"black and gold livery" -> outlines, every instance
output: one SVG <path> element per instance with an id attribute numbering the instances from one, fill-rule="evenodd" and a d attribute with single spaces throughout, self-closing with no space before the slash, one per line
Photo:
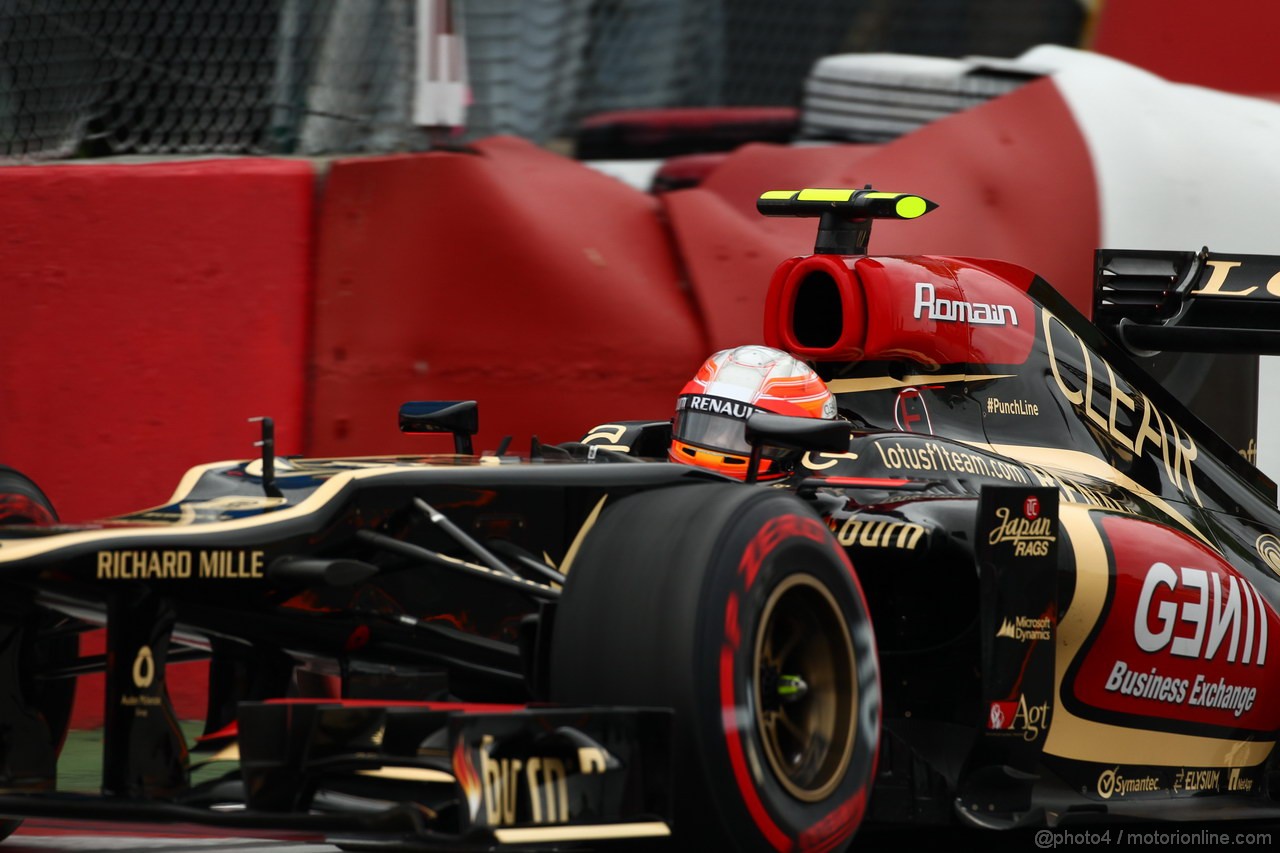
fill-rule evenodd
<path id="1" fill-rule="evenodd" d="M 166 505 L 88 525 L 58 525 L 43 494 L 20 473 L 0 470 L 3 672 L 13 689 L 0 692 L 0 813 L 311 829 L 352 848 L 596 847 L 611 839 L 664 838 L 680 849 L 841 849 L 864 821 L 957 823 L 1002 828 L 1095 820 L 1280 815 L 1271 791 L 1280 709 L 1280 521 L 1273 484 L 1133 360 L 1190 339 L 1168 329 L 1249 327 L 1247 304 L 1280 297 L 1269 259 L 1140 252 L 1140 262 L 1099 255 L 1099 330 L 1030 270 L 983 258 L 865 255 L 871 220 L 912 220 L 937 206 L 917 195 L 811 188 L 766 192 L 761 212 L 820 219 L 818 252 L 782 262 L 768 287 L 764 340 L 812 362 L 839 402 L 837 426 L 746 414 L 754 458 L 782 449 L 788 478 L 764 486 L 661 460 L 672 435 L 667 417 L 601 424 L 578 441 L 531 447 L 528 455 L 471 454 L 474 403 L 412 404 L 400 421 L 406 431 L 453 433 L 454 455 L 336 459 L 264 458 L 192 469 Z M 106 671 L 103 800 L 51 797 L 75 678 Z M 189 745 L 175 724 L 165 681 L 169 663 L 210 658 L 206 738 Z M 192 784 L 193 763 L 238 755 L 226 777 Z M 76 633 L 105 625 L 107 655 L 78 656 Z"/>

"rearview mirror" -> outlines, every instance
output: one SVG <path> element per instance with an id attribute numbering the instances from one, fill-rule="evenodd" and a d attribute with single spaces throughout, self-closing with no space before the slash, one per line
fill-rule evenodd
<path id="1" fill-rule="evenodd" d="M 823 452 L 841 452 L 848 449 L 850 437 L 850 424 L 841 418 L 833 420 L 755 412 L 747 418 L 745 426 L 745 439 L 753 446 L 746 476 L 746 482 L 756 482 L 763 449 L 768 446 L 789 450 Z"/>
<path id="2" fill-rule="evenodd" d="M 469 455 L 473 453 L 471 438 L 478 430 L 478 405 L 476 401 L 413 401 L 402 404 L 399 411 L 399 426 L 402 433 L 427 433 L 448 432 L 453 434 L 456 453 Z"/>

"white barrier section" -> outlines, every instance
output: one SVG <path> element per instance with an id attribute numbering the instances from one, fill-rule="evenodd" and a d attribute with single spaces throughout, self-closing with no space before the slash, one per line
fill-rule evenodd
<path id="1" fill-rule="evenodd" d="M 1054 82 L 1069 105 L 1088 144 L 1097 177 L 1100 206 L 1101 246 L 1161 250 L 1196 250 L 1205 245 L 1215 252 L 1280 255 L 1280 233 L 1274 225 L 1280 216 L 1280 158 L 1275 156 L 1275 145 L 1280 136 L 1280 103 L 1171 82 L 1126 63 L 1091 53 L 1052 46 L 1039 46 L 1020 57 L 1029 65 L 1052 68 Z M 1280 477 L 1280 358 L 1262 359 L 1259 393 L 1258 466 L 1274 480 Z"/>

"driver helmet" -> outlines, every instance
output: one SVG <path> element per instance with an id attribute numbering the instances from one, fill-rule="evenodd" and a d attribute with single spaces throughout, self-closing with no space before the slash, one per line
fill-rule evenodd
<path id="1" fill-rule="evenodd" d="M 758 344 L 719 351 L 706 360 L 678 397 L 669 456 L 672 461 L 691 464 L 745 480 L 751 449 L 745 437 L 746 418 L 757 411 L 793 416 L 833 419 L 836 415 L 836 401 L 826 385 L 808 365 L 783 351 Z M 765 447 L 759 471 L 760 478 L 783 476 L 781 460 L 789 451 Z"/>

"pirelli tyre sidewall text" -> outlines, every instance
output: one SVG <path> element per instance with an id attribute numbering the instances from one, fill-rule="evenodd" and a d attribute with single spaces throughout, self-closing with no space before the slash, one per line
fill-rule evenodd
<path id="1" fill-rule="evenodd" d="M 880 690 L 874 641 L 863 595 L 847 558 L 823 523 L 801 499 L 775 489 L 728 484 L 700 484 L 633 495 L 604 512 L 574 561 L 556 619 L 552 649 L 552 698 L 559 701 L 672 707 L 676 714 L 676 841 L 685 850 L 730 842 L 741 850 L 838 849 L 851 839 L 864 813 L 875 768 L 879 736 Z"/>

